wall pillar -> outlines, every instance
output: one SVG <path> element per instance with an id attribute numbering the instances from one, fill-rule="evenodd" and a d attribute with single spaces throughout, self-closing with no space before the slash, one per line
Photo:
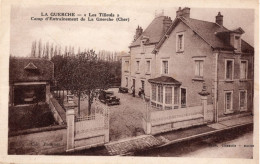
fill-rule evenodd
<path id="1" fill-rule="evenodd" d="M 201 101 L 203 113 L 204 119 L 204 121 L 206 121 L 207 113 L 207 96 L 201 96 Z"/>
<path id="2" fill-rule="evenodd" d="M 206 86 L 204 81 L 203 85 L 201 93 L 200 91 L 199 94 L 201 97 L 201 101 L 203 113 L 204 121 L 205 123 L 207 116 L 207 97 L 210 93 L 206 91 L 206 89 L 207 91 Z"/>
<path id="3" fill-rule="evenodd" d="M 150 117 L 151 113 L 149 109 L 150 105 L 150 101 L 146 102 L 145 103 L 145 110 L 146 108 L 145 117 L 143 119 L 143 126 L 145 127 L 143 127 L 145 131 L 145 134 L 151 134 L 151 124 Z"/>
<path id="4" fill-rule="evenodd" d="M 74 134 L 75 122 L 74 118 L 75 120 L 75 113 L 74 109 L 70 109 L 66 111 L 66 115 L 67 127 L 67 150 L 75 149 L 74 148 Z"/>

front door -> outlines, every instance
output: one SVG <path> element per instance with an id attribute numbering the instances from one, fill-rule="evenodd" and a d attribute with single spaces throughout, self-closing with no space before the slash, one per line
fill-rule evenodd
<path id="1" fill-rule="evenodd" d="M 184 108 L 186 107 L 187 96 L 186 98 L 187 95 L 186 94 L 186 89 L 185 88 L 181 88 L 181 107 Z"/>

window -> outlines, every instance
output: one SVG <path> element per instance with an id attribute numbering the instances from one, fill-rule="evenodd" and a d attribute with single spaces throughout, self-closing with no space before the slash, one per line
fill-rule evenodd
<path id="1" fill-rule="evenodd" d="M 160 85 L 158 87 L 158 95 L 157 99 L 158 97 L 157 101 L 161 103 L 163 103 L 163 87 L 164 86 Z"/>
<path id="2" fill-rule="evenodd" d="M 225 73 L 225 79 L 228 80 L 233 80 L 234 62 L 233 60 L 228 59 L 227 61 L 226 59 L 225 68 L 226 69 L 225 71 L 226 75 Z"/>
<path id="3" fill-rule="evenodd" d="M 144 89 L 145 81 L 141 80 L 141 86 L 144 91 Z"/>
<path id="4" fill-rule="evenodd" d="M 147 62 L 146 60 L 146 73 L 150 73 L 150 68 L 151 70 L 150 66 L 151 68 L 150 61 L 149 59 Z"/>
<path id="5" fill-rule="evenodd" d="M 152 100 L 155 101 L 156 101 L 156 85 L 153 84 L 152 87 Z"/>
<path id="6" fill-rule="evenodd" d="M 176 51 L 179 52 L 183 52 L 184 50 L 184 34 L 183 33 L 179 33 L 179 35 L 178 33 L 176 38 L 177 38 L 176 44 L 177 43 L 176 47 L 177 47 Z"/>
<path id="7" fill-rule="evenodd" d="M 203 76 L 203 64 L 204 64 L 203 60 L 195 60 L 195 77 L 202 78 Z"/>
<path id="8" fill-rule="evenodd" d="M 168 61 L 162 61 L 162 74 L 168 74 Z"/>
<path id="9" fill-rule="evenodd" d="M 165 87 L 165 104 L 172 104 L 172 87 Z"/>
<path id="10" fill-rule="evenodd" d="M 240 36 L 235 36 L 234 41 L 234 48 L 239 51 L 240 51 Z"/>
<path id="11" fill-rule="evenodd" d="M 225 94 L 225 113 L 231 113 L 233 110 L 233 92 L 231 91 L 226 91 Z"/>
<path id="12" fill-rule="evenodd" d="M 129 61 L 125 61 L 125 72 L 128 72 L 129 70 Z"/>
<path id="13" fill-rule="evenodd" d="M 186 89 L 185 88 L 181 88 L 181 107 L 184 108 L 186 107 L 186 103 L 187 99 L 186 94 Z"/>
<path id="14" fill-rule="evenodd" d="M 174 87 L 174 103 L 175 105 L 179 104 L 179 94 L 178 91 L 179 93 L 179 88 L 178 87 Z"/>
<path id="15" fill-rule="evenodd" d="M 136 71 L 139 72 L 140 66 L 140 61 L 136 61 Z"/>
<path id="16" fill-rule="evenodd" d="M 247 73 L 248 67 L 247 69 L 248 66 L 247 61 L 241 61 L 240 66 L 240 79 L 247 79 Z"/>
<path id="17" fill-rule="evenodd" d="M 128 87 L 128 77 L 126 77 L 126 87 Z"/>
<path id="18" fill-rule="evenodd" d="M 239 103 L 240 111 L 246 111 L 247 109 L 247 94 L 246 90 L 241 90 L 239 94 Z"/>
<path id="19" fill-rule="evenodd" d="M 180 88 L 169 85 L 151 84 L 151 105 L 159 109 L 169 110 L 172 109 L 178 109 L 179 107 L 179 102 Z M 186 107 L 186 99 L 187 101 L 186 93 L 186 89 L 183 88 L 182 91 L 182 107 Z"/>

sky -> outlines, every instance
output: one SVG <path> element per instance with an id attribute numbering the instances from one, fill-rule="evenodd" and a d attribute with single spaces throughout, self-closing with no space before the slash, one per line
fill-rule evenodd
<path id="1" fill-rule="evenodd" d="M 133 39 L 136 29 L 138 25 L 145 29 L 155 17 L 155 13 L 164 13 L 165 16 L 170 16 L 173 20 L 176 16 L 176 10 L 179 8 L 175 6 L 163 5 L 157 6 L 134 6 L 110 7 L 110 8 L 99 6 L 33 6 L 12 6 L 11 11 L 11 17 L 10 52 L 12 56 L 29 56 L 31 52 L 32 43 L 34 40 L 52 43 L 62 46 L 62 51 L 64 51 L 65 46 L 74 46 L 75 51 L 77 53 L 79 46 L 81 50 L 88 49 L 93 49 L 97 51 L 101 50 L 129 52 L 129 46 Z M 229 29 L 234 29 L 240 27 L 245 31 L 242 38 L 251 45 L 254 45 L 254 10 L 250 9 L 204 8 L 191 8 L 191 18 L 214 22 L 218 12 L 221 12 L 224 17 L 224 26 Z M 45 14 L 46 13 L 50 14 L 52 12 L 58 13 L 63 12 L 73 12 L 77 14 L 85 14 L 112 13 L 115 15 L 119 14 L 122 17 L 129 18 L 129 22 L 116 22 L 80 21 L 76 22 L 60 21 L 32 21 L 30 17 L 42 18 L 41 13 Z"/>

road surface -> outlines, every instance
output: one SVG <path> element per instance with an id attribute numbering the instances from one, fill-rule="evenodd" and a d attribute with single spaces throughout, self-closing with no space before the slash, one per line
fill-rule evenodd
<path id="1" fill-rule="evenodd" d="M 247 127 L 244 129 L 236 129 L 217 134 L 209 137 L 197 139 L 189 141 L 155 149 L 135 154 L 135 156 L 168 157 L 190 157 L 213 158 L 242 158 L 253 159 L 253 134 L 252 127 Z"/>

